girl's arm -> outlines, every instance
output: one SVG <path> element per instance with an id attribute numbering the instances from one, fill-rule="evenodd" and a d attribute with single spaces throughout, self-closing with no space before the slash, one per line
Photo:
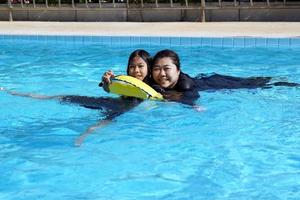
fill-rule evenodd
<path id="1" fill-rule="evenodd" d="M 97 129 L 103 127 L 111 122 L 111 120 L 101 120 L 101 121 L 91 126 L 76 139 L 74 143 L 75 146 L 80 147 L 83 143 L 85 139 Z"/>
<path id="2" fill-rule="evenodd" d="M 21 93 L 9 90 L 5 89 L 7 88 L 1 87 L 0 86 L 0 91 L 4 91 L 7 92 L 7 93 L 15 96 L 28 97 L 36 99 L 54 99 L 63 97 L 61 95 L 51 96 L 37 94 L 25 93 Z"/>

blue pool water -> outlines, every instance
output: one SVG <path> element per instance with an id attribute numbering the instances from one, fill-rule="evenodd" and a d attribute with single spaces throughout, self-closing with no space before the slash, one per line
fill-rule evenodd
<path id="1" fill-rule="evenodd" d="M 72 104 L 61 103 L 56 100 L 40 100 L 10 95 L 0 91 L 0 199 L 106 199 L 122 200 L 185 199 L 231 199 L 261 199 L 265 200 L 290 199 L 300 199 L 300 88 L 275 87 L 270 89 L 247 89 L 200 92 L 201 98 L 196 102 L 207 110 L 198 112 L 191 108 L 178 103 L 145 101 L 134 109 L 118 117 L 111 123 L 90 135 L 81 147 L 75 147 L 74 142 L 87 128 L 104 118 L 104 114 L 97 110 L 92 110 Z M 59 95 L 112 96 L 96 86 L 105 70 L 112 69 L 118 74 L 124 74 L 130 52 L 138 48 L 144 48 L 153 54 L 161 49 L 170 48 L 178 52 L 181 58 L 183 71 L 194 76 L 200 73 L 217 73 L 243 77 L 254 76 L 272 76 L 275 80 L 295 82 L 300 82 L 300 47 L 223 47 L 155 44 L 147 43 L 116 44 L 82 43 L 49 41 L 11 40 L 2 40 L 0 44 L 0 86 L 19 92 L 49 95 Z"/>

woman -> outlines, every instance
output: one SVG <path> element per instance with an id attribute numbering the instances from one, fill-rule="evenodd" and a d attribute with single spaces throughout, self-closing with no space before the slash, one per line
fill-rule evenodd
<path id="1" fill-rule="evenodd" d="M 152 69 L 151 67 L 152 72 L 152 76 L 153 82 L 152 86 L 156 91 L 161 93 L 166 99 L 179 102 L 190 105 L 194 105 L 194 102 L 199 96 L 198 92 L 195 87 L 196 86 L 194 80 L 186 74 L 181 71 L 180 61 L 178 55 L 174 51 L 166 49 L 168 50 L 163 50 L 157 53 L 153 58 Z"/>
<path id="2" fill-rule="evenodd" d="M 153 57 L 152 71 L 153 87 L 156 91 L 162 93 L 165 98 L 168 99 L 191 105 L 193 105 L 195 100 L 199 97 L 198 91 L 209 90 L 230 89 L 249 88 L 247 89 L 262 88 L 269 88 L 273 86 L 299 86 L 300 84 L 297 83 L 281 82 L 270 83 L 272 77 L 255 77 L 243 78 L 214 74 L 209 76 L 202 74 L 194 78 L 192 78 L 182 72 L 181 69 L 179 57 L 174 51 L 166 49 L 159 52 Z"/>

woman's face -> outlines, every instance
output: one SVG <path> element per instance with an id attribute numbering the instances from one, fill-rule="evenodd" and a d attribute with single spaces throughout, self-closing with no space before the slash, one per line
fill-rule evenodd
<path id="1" fill-rule="evenodd" d="M 180 72 L 180 70 L 178 70 L 176 65 L 173 63 L 172 59 L 168 57 L 164 57 L 157 60 L 154 64 L 152 70 L 152 74 L 154 81 L 162 87 L 165 88 L 173 88 L 176 84 L 178 80 Z"/>
<path id="2" fill-rule="evenodd" d="M 138 56 L 136 56 L 130 61 L 128 69 L 128 75 L 136 78 L 143 81 L 146 76 L 147 76 L 148 70 L 147 64 L 143 59 Z"/>

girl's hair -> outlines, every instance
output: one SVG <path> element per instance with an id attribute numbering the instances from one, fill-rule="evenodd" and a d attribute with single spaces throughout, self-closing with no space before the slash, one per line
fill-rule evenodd
<path id="1" fill-rule="evenodd" d="M 129 67 L 131 62 L 133 58 L 138 57 L 139 57 L 144 60 L 147 65 L 147 74 L 143 81 L 147 83 L 149 83 L 150 79 L 150 75 L 151 75 L 150 71 L 151 63 L 152 59 L 150 55 L 147 51 L 140 49 L 138 49 L 136 50 L 130 54 L 130 56 L 128 60 L 127 71 L 127 76 L 129 73 Z"/>
<path id="2" fill-rule="evenodd" d="M 171 50 L 167 49 L 160 51 L 153 57 L 152 66 L 155 65 L 156 62 L 160 59 L 167 57 L 171 59 L 174 65 L 176 65 L 177 69 L 180 70 L 180 61 L 179 57 L 177 53 Z"/>

